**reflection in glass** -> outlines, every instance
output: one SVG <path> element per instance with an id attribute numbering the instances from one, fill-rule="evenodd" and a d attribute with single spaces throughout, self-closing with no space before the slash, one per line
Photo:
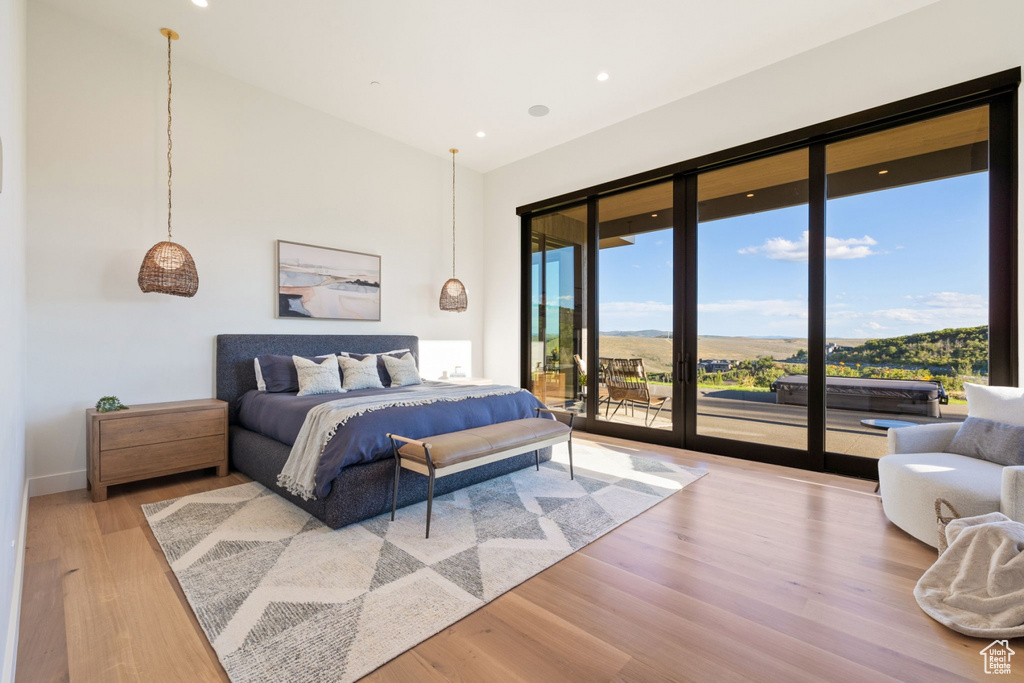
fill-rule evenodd
<path id="1" fill-rule="evenodd" d="M 808 319 L 808 151 L 803 149 L 702 174 L 698 178 L 697 296 L 698 300 L 697 434 L 804 450 L 807 446 L 806 391 L 803 402 L 783 400 L 776 382 L 806 380 Z"/>
<path id="2" fill-rule="evenodd" d="M 673 424 L 671 398 L 673 382 L 673 269 L 672 182 L 663 183 L 602 198 L 598 206 L 599 230 L 598 292 L 599 308 L 598 364 L 600 371 L 597 385 L 599 408 L 596 418 L 615 422 L 670 430 Z"/>
<path id="3" fill-rule="evenodd" d="M 826 327 L 827 351 L 827 451 L 877 458 L 886 453 L 885 430 L 873 427 L 872 420 L 896 420 L 912 423 L 960 421 L 966 416 L 963 382 L 988 383 L 988 107 L 980 107 L 847 140 L 827 146 Z"/>
<path id="4" fill-rule="evenodd" d="M 586 207 L 577 207 L 533 218 L 532 225 L 530 389 L 542 401 L 551 407 L 574 409 L 585 415 L 586 376 L 580 372 L 578 363 L 585 345 L 583 293 L 585 267 Z"/>

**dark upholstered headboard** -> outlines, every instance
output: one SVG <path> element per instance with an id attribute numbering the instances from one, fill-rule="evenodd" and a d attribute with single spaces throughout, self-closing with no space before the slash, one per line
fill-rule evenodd
<path id="1" fill-rule="evenodd" d="M 253 359 L 263 354 L 314 356 L 346 351 L 357 353 L 376 353 L 409 348 L 419 363 L 418 337 L 410 335 L 310 335 L 272 334 L 258 335 L 229 334 L 217 336 L 216 361 L 216 398 L 229 402 L 229 421 L 233 424 L 237 422 L 237 400 L 248 391 L 256 389 L 256 383 Z"/>

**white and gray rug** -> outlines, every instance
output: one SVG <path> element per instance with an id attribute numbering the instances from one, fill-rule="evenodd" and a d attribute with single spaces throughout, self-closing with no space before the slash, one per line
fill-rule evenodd
<path id="1" fill-rule="evenodd" d="M 556 447 L 553 461 L 494 479 L 435 499 L 430 539 L 424 539 L 425 502 L 399 510 L 395 523 L 385 515 L 335 531 L 255 482 L 143 506 L 143 511 L 203 629 L 232 681 L 354 681 L 706 474 L 706 470 L 693 469 L 634 455 L 627 449 L 579 443 L 574 447 L 575 481 L 568 478 L 565 445 Z"/>

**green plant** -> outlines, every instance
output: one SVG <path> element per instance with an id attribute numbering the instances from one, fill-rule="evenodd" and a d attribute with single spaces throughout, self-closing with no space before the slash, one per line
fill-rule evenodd
<path id="1" fill-rule="evenodd" d="M 103 413 L 122 410 L 127 410 L 129 406 L 123 405 L 116 396 L 104 396 L 99 399 L 96 404 L 96 411 Z"/>

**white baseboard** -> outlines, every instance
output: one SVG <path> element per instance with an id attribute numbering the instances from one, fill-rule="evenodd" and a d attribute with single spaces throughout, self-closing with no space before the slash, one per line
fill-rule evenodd
<path id="1" fill-rule="evenodd" d="M 11 609 L 7 632 L 8 636 L 3 661 L 3 667 L 0 678 L 5 683 L 13 683 L 15 675 L 17 648 L 24 570 L 27 528 L 29 492 L 29 482 L 26 480 L 23 490 L 22 502 L 20 516 L 20 526 L 17 543 L 11 602 Z"/>
<path id="2" fill-rule="evenodd" d="M 86 470 L 74 471 L 45 476 L 33 477 L 28 480 L 29 494 L 32 497 L 86 488 L 87 478 Z"/>

